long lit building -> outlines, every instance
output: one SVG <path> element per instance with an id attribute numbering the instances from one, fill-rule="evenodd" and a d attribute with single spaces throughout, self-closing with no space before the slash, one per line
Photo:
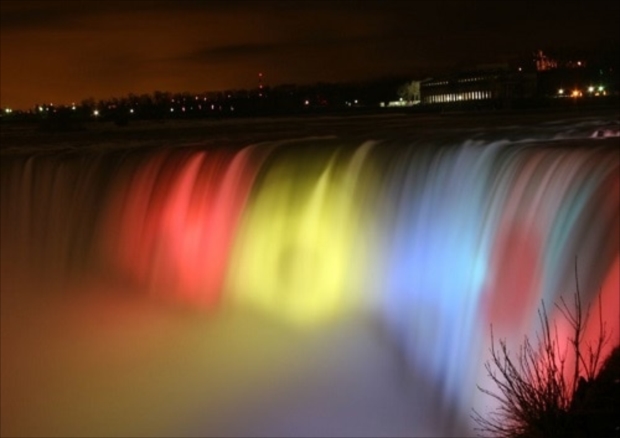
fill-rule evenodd
<path id="1" fill-rule="evenodd" d="M 434 78 L 422 81 L 420 91 L 422 104 L 445 104 L 470 101 L 500 100 L 530 97 L 534 95 L 536 87 L 536 76 L 518 71 L 514 72 L 504 65 L 479 68 L 473 71 L 462 72 L 447 76 Z"/>

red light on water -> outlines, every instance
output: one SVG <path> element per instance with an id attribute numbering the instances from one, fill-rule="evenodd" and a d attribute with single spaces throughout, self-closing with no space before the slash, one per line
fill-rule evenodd
<path id="1" fill-rule="evenodd" d="M 167 295 L 171 293 L 186 300 L 211 307 L 218 302 L 238 221 L 245 204 L 255 174 L 248 160 L 249 152 L 212 151 L 179 156 L 164 155 L 158 160 L 154 160 L 135 174 L 128 194 L 118 200 L 121 213 L 110 223 L 107 233 L 110 237 L 120 232 L 116 254 L 122 269 L 126 271 L 140 283 L 159 294 Z"/>

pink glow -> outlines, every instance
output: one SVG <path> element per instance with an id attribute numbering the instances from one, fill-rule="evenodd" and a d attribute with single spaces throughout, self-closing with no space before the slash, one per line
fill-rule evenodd
<path id="1" fill-rule="evenodd" d="M 540 285 L 539 267 L 541 263 L 540 238 L 532 228 L 525 225 L 514 224 L 510 226 L 503 226 L 504 230 L 500 231 L 497 243 L 494 249 L 494 254 L 491 258 L 491 266 L 492 278 L 489 291 L 502 291 L 490 294 L 489 319 L 497 329 L 512 331 L 514 327 L 522 324 L 531 313 L 531 309 L 537 306 L 538 293 Z"/>

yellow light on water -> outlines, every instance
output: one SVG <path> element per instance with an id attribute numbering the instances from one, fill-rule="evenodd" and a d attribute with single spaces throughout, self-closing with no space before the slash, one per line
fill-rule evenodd
<path id="1" fill-rule="evenodd" d="M 363 226 L 360 210 L 363 206 L 354 196 L 354 189 L 368 183 L 367 179 L 360 184 L 360 172 L 367 150 L 362 148 L 345 166 L 339 166 L 334 156 L 326 165 L 309 165 L 320 171 L 303 171 L 289 162 L 281 162 L 270 168 L 256 197 L 249 208 L 238 241 L 238 247 L 229 284 L 236 299 L 275 317 L 300 326 L 313 325 L 337 316 L 363 302 L 360 290 L 364 278 L 363 262 L 356 258 L 355 246 L 360 239 L 360 231 Z"/>

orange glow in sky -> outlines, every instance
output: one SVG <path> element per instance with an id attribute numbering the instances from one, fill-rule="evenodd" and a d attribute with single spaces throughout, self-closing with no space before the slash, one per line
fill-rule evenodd
<path id="1" fill-rule="evenodd" d="M 265 87 L 286 83 L 298 83 L 360 81 L 396 75 L 409 75 L 471 63 L 503 62 L 517 54 L 527 54 L 542 46 L 593 44 L 602 41 L 618 41 L 617 26 L 620 10 L 615 1 L 572 2 L 559 8 L 553 3 L 516 2 L 404 1 L 232 1 L 189 2 L 185 1 L 24 1 L 2 0 L 0 4 L 0 106 L 18 109 L 32 108 L 37 103 L 71 104 L 89 97 L 100 99 L 160 91 L 181 92 L 199 92 L 258 87 L 258 71 Z"/>

